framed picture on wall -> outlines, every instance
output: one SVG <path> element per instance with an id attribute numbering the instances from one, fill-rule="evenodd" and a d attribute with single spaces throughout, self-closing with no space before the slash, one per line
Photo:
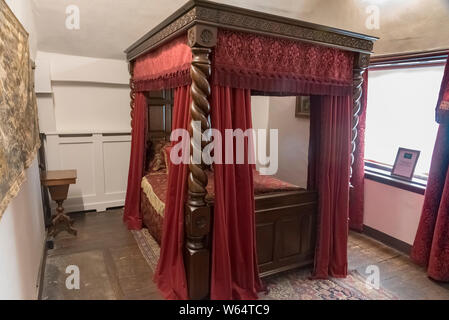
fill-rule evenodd
<path id="1" fill-rule="evenodd" d="M 415 150 L 403 148 L 399 147 L 396 158 L 391 174 L 393 176 L 409 180 L 411 180 L 413 177 L 416 165 L 420 155 L 420 150 Z"/>
<path id="2" fill-rule="evenodd" d="M 310 96 L 298 96 L 296 100 L 296 106 L 295 113 L 295 117 L 303 118 L 307 118 L 310 117 Z"/>

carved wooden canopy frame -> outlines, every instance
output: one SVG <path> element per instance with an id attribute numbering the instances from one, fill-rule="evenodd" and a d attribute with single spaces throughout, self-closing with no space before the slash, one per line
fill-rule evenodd
<path id="1" fill-rule="evenodd" d="M 240 31 L 280 38 L 312 43 L 354 52 L 353 77 L 353 105 L 351 166 L 354 160 L 353 154 L 356 148 L 357 130 L 361 105 L 363 74 L 368 66 L 374 43 L 378 38 L 352 32 L 259 12 L 202 0 L 191 0 L 132 45 L 125 52 L 129 61 L 131 97 L 131 118 L 133 117 L 134 99 L 133 67 L 135 59 L 159 47 L 182 34 L 188 33 L 188 43 L 192 51 L 191 75 L 192 79 L 191 91 L 192 101 L 190 109 L 192 121 L 201 121 L 201 128 L 192 126 L 191 135 L 195 129 L 202 132 L 210 127 L 209 117 L 210 111 L 209 97 L 211 93 L 209 78 L 211 74 L 210 54 L 217 41 L 217 28 Z M 210 273 L 202 271 L 209 269 L 210 252 L 208 241 L 210 233 L 211 217 L 210 208 L 205 200 L 206 194 L 207 177 L 204 164 L 195 164 L 191 161 L 188 182 L 188 196 L 185 215 L 185 231 L 186 235 L 184 261 L 188 286 L 188 292 L 191 299 L 205 299 L 209 293 Z M 203 145 L 195 145 L 195 140 L 191 139 L 191 149 L 203 148 L 208 142 L 203 141 Z"/>

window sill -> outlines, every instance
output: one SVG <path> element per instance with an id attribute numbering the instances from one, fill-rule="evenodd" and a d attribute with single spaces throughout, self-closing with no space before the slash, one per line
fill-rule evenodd
<path id="1" fill-rule="evenodd" d="M 387 171 L 372 168 L 365 166 L 365 178 L 376 182 L 388 185 L 393 187 L 420 194 L 424 195 L 426 188 L 426 181 L 415 181 L 419 179 L 415 179 L 411 181 L 404 180 L 391 176 L 389 172 Z"/>

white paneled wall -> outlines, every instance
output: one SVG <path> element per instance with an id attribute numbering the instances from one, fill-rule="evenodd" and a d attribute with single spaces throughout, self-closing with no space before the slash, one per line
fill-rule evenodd
<path id="1" fill-rule="evenodd" d="M 45 146 L 47 170 L 57 170 L 76 169 L 78 176 L 77 183 L 70 186 L 68 198 L 64 205 L 67 212 L 90 210 L 104 211 L 105 209 L 124 205 L 128 172 L 131 139 L 130 130 L 128 73 L 126 61 L 72 56 L 38 51 L 36 62 L 36 83 L 40 129 L 46 136 Z"/>
<path id="2" fill-rule="evenodd" d="M 108 133 L 62 134 L 54 133 L 47 134 L 45 145 L 48 170 L 54 170 L 77 169 L 77 183 L 70 187 L 67 201 L 63 204 L 67 211 L 77 211 L 92 210 L 103 211 L 110 207 L 124 206 L 130 151 L 131 136 L 127 133 Z"/>

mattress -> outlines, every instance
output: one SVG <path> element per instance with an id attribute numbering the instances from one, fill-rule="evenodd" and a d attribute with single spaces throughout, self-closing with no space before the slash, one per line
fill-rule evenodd
<path id="1" fill-rule="evenodd" d="M 143 215 L 143 220 L 150 233 L 160 245 L 162 232 L 162 228 L 165 206 L 167 187 L 168 175 L 165 173 L 149 173 L 141 180 L 141 208 Z M 254 192 L 256 196 L 281 192 L 304 190 L 304 189 L 297 186 L 270 176 L 261 175 L 254 169 L 253 182 L 254 180 Z M 212 199 L 214 196 L 214 185 L 213 172 L 208 172 L 209 182 L 207 188 L 208 194 Z"/>

